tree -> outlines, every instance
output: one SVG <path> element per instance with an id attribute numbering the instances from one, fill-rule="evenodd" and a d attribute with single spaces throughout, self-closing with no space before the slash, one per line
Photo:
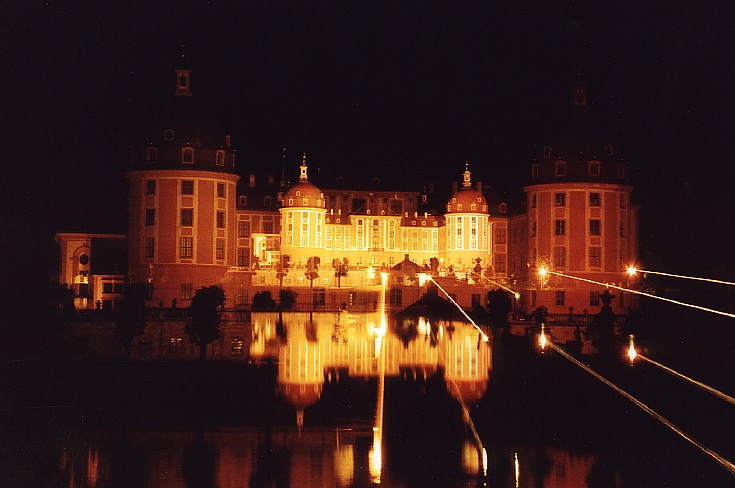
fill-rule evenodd
<path id="1" fill-rule="evenodd" d="M 292 310 L 296 301 L 297 295 L 294 291 L 287 289 L 280 289 L 279 292 L 279 310 L 284 311 Z"/>
<path id="2" fill-rule="evenodd" d="M 276 304 L 274 299 L 273 299 L 270 291 L 260 291 L 253 295 L 251 310 L 256 312 L 273 311 L 276 309 Z"/>
<path id="3" fill-rule="evenodd" d="M 319 276 L 318 272 L 318 268 L 320 263 L 320 259 L 318 256 L 314 256 L 307 259 L 307 266 L 305 276 L 310 282 L 310 289 L 312 300 L 312 304 L 314 304 L 313 285 L 313 281 Z"/>
<path id="4" fill-rule="evenodd" d="M 338 288 L 341 288 L 341 278 L 347 276 L 348 272 L 348 261 L 346 257 L 342 262 L 338 258 L 334 258 L 332 265 L 335 270 L 335 276 L 338 280 Z"/>
<path id="5" fill-rule="evenodd" d="M 199 346 L 200 350 L 200 360 L 206 359 L 206 349 L 209 344 L 220 338 L 220 332 L 219 328 L 220 320 L 220 308 L 225 304 L 225 294 L 223 289 L 218 286 L 214 285 L 209 287 L 204 287 L 196 291 L 189 308 L 190 319 L 187 324 L 185 330 L 190 338 L 191 342 Z"/>
<path id="6" fill-rule="evenodd" d="M 115 336 L 118 342 L 123 345 L 125 359 L 130 359 L 132 350 L 132 343 L 134 338 L 142 334 L 146 327 L 146 308 L 145 301 L 148 296 L 148 284 L 144 283 L 134 283 L 129 285 L 125 291 L 124 297 L 118 306 L 116 312 L 116 321 Z"/>

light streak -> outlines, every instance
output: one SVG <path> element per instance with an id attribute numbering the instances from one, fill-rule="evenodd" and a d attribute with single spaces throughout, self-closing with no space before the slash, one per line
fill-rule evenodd
<path id="1" fill-rule="evenodd" d="M 478 277 L 490 283 L 491 284 L 496 286 L 514 295 L 516 299 L 520 298 L 520 297 L 519 293 L 515 291 L 510 288 L 503 285 L 492 280 L 477 273 L 472 272 L 472 276 L 474 277 Z"/>
<path id="2" fill-rule="evenodd" d="M 732 397 L 718 390 L 674 370 L 643 355 L 639 354 L 638 357 L 656 366 L 673 375 L 691 383 L 692 384 L 702 389 L 731 404 L 735 405 L 735 398 Z"/>
<path id="3" fill-rule="evenodd" d="M 430 276 L 428 275 L 427 280 L 431 281 L 443 292 L 450 302 L 454 304 L 469 322 L 475 327 L 481 335 L 484 341 L 488 342 L 489 338 L 477 325 L 447 292 Z"/>
<path id="4" fill-rule="evenodd" d="M 629 274 L 633 275 L 639 272 L 659 275 L 678 278 L 708 282 L 727 285 L 731 286 L 735 286 L 735 282 L 730 282 L 721 280 L 706 278 L 683 275 L 674 274 L 656 271 L 645 270 L 633 268 L 631 273 L 630 269 L 628 270 Z"/>
<path id="5" fill-rule="evenodd" d="M 590 374 L 597 379 L 617 392 L 637 406 L 654 418 L 658 420 L 680 436 L 686 440 L 719 463 L 729 471 L 735 475 L 735 464 L 734 464 L 688 435 L 675 425 L 642 402 L 614 384 L 590 368 L 574 358 L 563 349 L 555 344 L 550 343 L 551 348 L 576 365 Z"/>
<path id="6" fill-rule="evenodd" d="M 696 309 L 716 314 L 732 318 L 735 318 L 735 314 L 725 312 L 684 302 L 655 295 L 640 291 L 625 288 L 608 283 L 604 283 L 584 278 L 568 275 L 554 271 L 546 270 L 547 273 L 576 280 L 582 281 L 599 285 L 607 288 L 611 288 L 630 293 L 644 296 L 687 307 Z"/>

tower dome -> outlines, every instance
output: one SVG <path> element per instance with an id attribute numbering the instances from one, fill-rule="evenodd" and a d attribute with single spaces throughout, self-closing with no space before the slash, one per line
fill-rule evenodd
<path id="1" fill-rule="evenodd" d="M 472 188 L 471 173 L 468 168 L 468 163 L 466 163 L 466 168 L 463 174 L 463 180 L 462 187 L 454 191 L 447 204 L 447 214 L 460 213 L 479 213 L 488 214 L 488 204 L 480 189 L 482 184 L 478 181 L 477 188 Z"/>
<path id="2" fill-rule="evenodd" d="M 308 177 L 306 159 L 306 154 L 304 153 L 300 170 L 300 180 L 285 193 L 283 201 L 283 208 L 303 207 L 308 208 L 325 208 L 325 204 L 323 192 L 317 187 L 308 181 Z"/>

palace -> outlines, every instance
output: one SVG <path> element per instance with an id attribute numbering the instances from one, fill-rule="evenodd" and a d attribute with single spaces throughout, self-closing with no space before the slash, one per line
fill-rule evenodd
<path id="1" fill-rule="evenodd" d="M 149 283 L 151 306 L 187 306 L 197 289 L 215 284 L 225 289 L 228 309 L 247 309 L 258 291 L 270 291 L 275 299 L 282 288 L 296 290 L 298 310 L 374 309 L 382 292 L 381 273 L 388 272 L 388 308 L 397 311 L 416 301 L 423 293 L 416 275 L 426 273 L 464 308 L 486 305 L 488 291 L 501 288 L 513 293 L 515 310 L 527 314 L 543 304 L 551 313 L 598 313 L 603 283 L 625 284 L 624 270 L 638 258 L 638 207 L 631 202 L 628 166 L 615 145 L 604 137 L 573 130 L 547 145 L 529 165 L 524 202 L 504 202 L 473 178 L 468 164 L 457 172 L 460 179 L 438 213 L 431 204 L 430 192 L 385 189 L 376 177 L 369 188 L 346 188 L 339 178 L 333 188 L 320 188 L 310 181 L 308 156 L 302 155 L 298 182 L 290 185 L 283 176 L 256 177 L 256 172 L 237 167 L 230 133 L 196 116 L 190 69 L 177 69 L 172 108 L 133 149 L 127 171 L 129 218 L 127 235 L 60 233 L 56 236 L 61 251 L 60 282 L 74 288 L 77 308 L 114 307 L 126 283 Z M 635 296 L 618 293 L 612 309 L 620 314 L 637 307 Z M 586 111 L 585 91 L 576 89 L 573 106 L 578 113 Z M 556 272 L 542 278 L 537 271 L 543 267 Z"/>

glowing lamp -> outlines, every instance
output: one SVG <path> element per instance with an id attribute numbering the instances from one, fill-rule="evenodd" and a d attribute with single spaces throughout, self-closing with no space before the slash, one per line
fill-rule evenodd
<path id="1" fill-rule="evenodd" d="M 382 272 L 381 274 L 382 286 L 385 286 L 387 282 L 388 278 L 388 273 Z"/>
<path id="2" fill-rule="evenodd" d="M 634 266 L 630 266 L 627 268 L 627 272 L 630 277 L 634 276 L 637 274 L 637 270 Z"/>
<path id="3" fill-rule="evenodd" d="M 516 300 L 520 299 L 521 296 L 520 293 L 515 293 L 515 298 Z"/>
<path id="4" fill-rule="evenodd" d="M 634 341 L 634 337 L 631 333 L 629 340 L 628 357 L 631 364 L 633 363 L 637 356 L 637 352 L 635 348 Z"/>
<path id="5" fill-rule="evenodd" d="M 548 271 L 546 268 L 542 267 L 543 268 L 539 268 L 538 273 L 540 277 L 544 278 L 547 276 L 548 272 Z"/>
<path id="6" fill-rule="evenodd" d="M 425 273 L 421 273 L 418 275 L 419 281 L 419 286 L 423 286 L 425 283 L 431 279 L 430 276 Z"/>
<path id="7" fill-rule="evenodd" d="M 547 339 L 544 324 L 541 324 L 541 332 L 539 338 L 539 345 L 542 350 L 545 350 L 547 343 Z"/>

